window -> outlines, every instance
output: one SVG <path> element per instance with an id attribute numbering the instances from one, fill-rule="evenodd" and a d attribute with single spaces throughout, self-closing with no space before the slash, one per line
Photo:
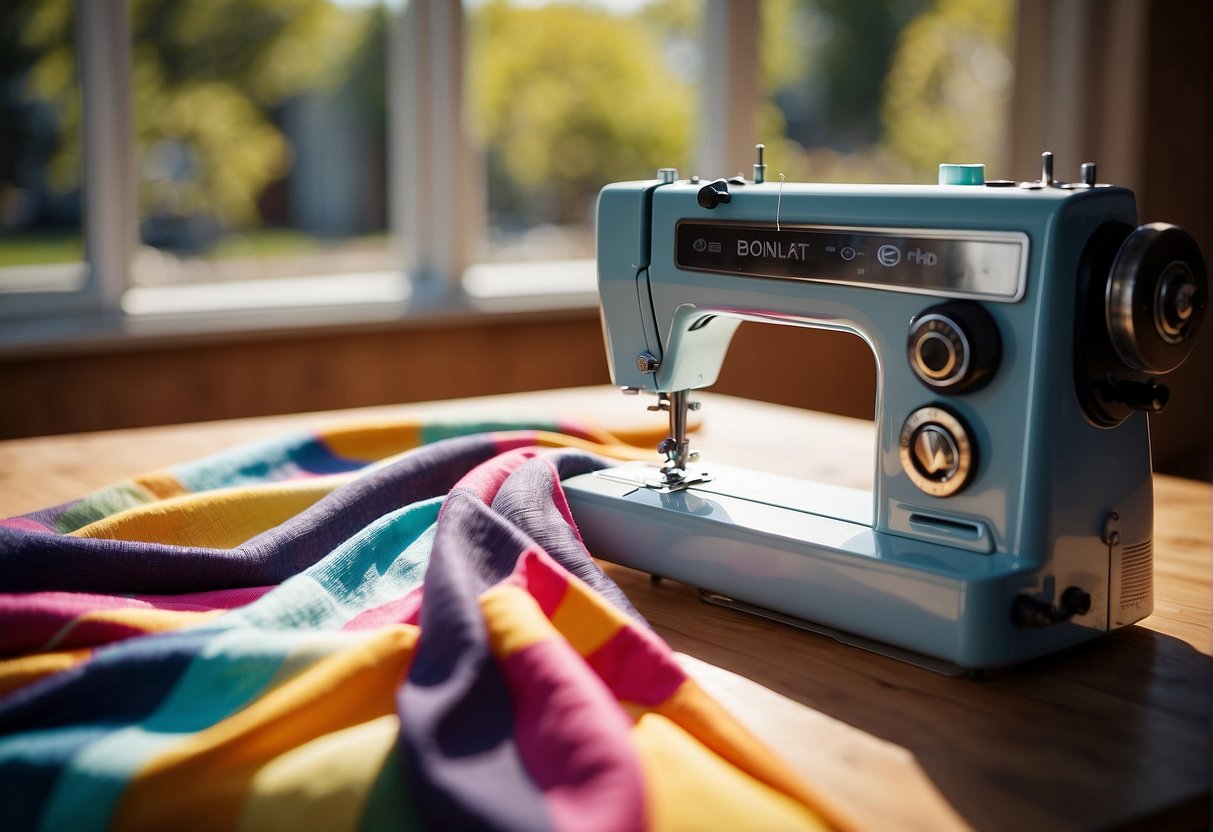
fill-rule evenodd
<path id="1" fill-rule="evenodd" d="M 0 292 L 49 295 L 80 292 L 86 281 L 81 201 L 82 143 L 77 117 L 82 105 L 79 76 L 70 47 L 76 28 L 69 7 L 57 9 L 28 2 L 6 5 L 0 13 Z"/>
<path id="2" fill-rule="evenodd" d="M 255 0 L 181 0 L 177 2 L 131 2 L 127 5 L 133 46 L 132 93 L 137 164 L 138 245 L 130 269 L 132 286 L 151 286 L 373 271 L 391 269 L 383 182 L 386 165 L 385 85 L 388 9 L 378 4 L 339 5 L 317 0 L 278 4 Z"/>
<path id="3" fill-rule="evenodd" d="M 0 302 L 0 341 L 62 337 L 75 327 L 120 333 L 141 326 L 259 327 L 282 321 L 387 318 L 482 306 L 594 302 L 593 213 L 595 194 L 609 180 L 650 177 L 658 166 L 714 176 L 749 170 L 756 140 L 767 144 L 768 176 L 837 181 L 930 181 L 936 162 L 961 158 L 1000 163 L 1010 82 L 1011 0 L 895 0 L 840 3 L 823 0 L 601 0 L 579 3 L 491 0 L 378 3 L 371 0 L 21 0 L 6 5 L 0 141 Z"/>
<path id="4" fill-rule="evenodd" d="M 771 0 L 763 5 L 760 66 L 763 95 L 760 132 L 771 137 L 770 152 L 791 180 L 842 182 L 935 183 L 940 162 L 984 162 L 992 173 L 1008 178 L 1009 149 L 1006 145 L 1013 78 L 1014 3 L 1009 0 L 885 0 L 881 2 L 786 2 Z"/>

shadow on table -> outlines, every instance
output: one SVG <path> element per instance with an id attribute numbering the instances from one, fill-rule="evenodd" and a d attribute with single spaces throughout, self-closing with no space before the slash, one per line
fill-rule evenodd
<path id="1" fill-rule="evenodd" d="M 1184 641 L 1138 626 L 1128 627 L 1068 651 L 1011 668 L 987 672 L 982 680 L 944 676 L 784 625 L 701 604 L 694 589 L 675 582 L 650 583 L 645 575 L 611 566 L 611 572 L 640 611 L 674 649 L 747 678 L 805 706 L 909 751 L 942 796 L 967 822 L 980 829 L 1207 828 L 1209 821 L 1210 705 L 1212 660 Z"/>

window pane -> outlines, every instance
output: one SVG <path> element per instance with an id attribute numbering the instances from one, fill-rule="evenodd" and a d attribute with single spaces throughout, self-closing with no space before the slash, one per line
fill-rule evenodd
<path id="1" fill-rule="evenodd" d="M 1015 3 L 1011 0 L 763 0 L 763 85 L 768 99 L 762 118 L 768 146 L 768 177 L 786 173 L 789 180 L 853 182 L 935 182 L 939 163 L 985 162 L 991 179 L 1009 176 L 1005 144 L 1009 131 Z"/>
<path id="2" fill-rule="evenodd" d="M 141 244 L 131 275 L 136 286 L 387 270 L 398 262 L 389 253 L 385 199 L 385 62 L 389 11 L 379 3 L 314 0 L 130 0 Z"/>
<path id="3" fill-rule="evenodd" d="M 7 0 L 0 7 L 0 305 L 14 292 L 76 290 L 84 284 L 81 202 L 81 98 L 74 51 L 74 20 L 70 1 Z"/>
<path id="4" fill-rule="evenodd" d="M 598 191 L 608 182 L 653 177 L 659 167 L 687 168 L 692 149 L 692 121 L 696 101 L 700 2 L 605 0 L 577 3 L 467 2 L 470 123 L 485 152 L 490 236 L 477 258 L 496 261 L 593 257 L 594 248 L 593 212 Z"/>

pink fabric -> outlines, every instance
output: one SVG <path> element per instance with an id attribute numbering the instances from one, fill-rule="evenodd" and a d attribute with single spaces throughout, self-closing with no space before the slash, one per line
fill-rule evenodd
<path id="1" fill-rule="evenodd" d="M 137 595 L 132 598 L 159 609 L 197 611 L 220 609 L 233 609 L 249 604 L 275 587 L 269 585 L 259 587 L 243 587 L 221 590 L 175 595 Z"/>
<path id="2" fill-rule="evenodd" d="M 0 527 L 5 527 L 23 531 L 39 533 L 53 533 L 53 530 L 42 524 L 28 518 L 22 517 L 11 517 L 13 518 L 0 519 Z"/>
<path id="3" fill-rule="evenodd" d="M 550 639 L 524 648 L 500 662 L 514 705 L 516 742 L 525 767 L 543 793 L 556 829 L 639 829 L 645 826 L 644 784 L 642 770 L 630 744 L 631 721 L 603 685 L 565 641 Z"/>
<path id="4" fill-rule="evenodd" d="M 422 588 L 418 587 L 404 596 L 387 602 L 358 614 L 343 625 L 342 630 L 364 630 L 397 623 L 417 624 L 422 601 Z"/>
<path id="5" fill-rule="evenodd" d="M 511 580 L 523 587 L 533 596 L 545 615 L 550 619 L 555 613 L 568 591 L 568 578 L 546 555 L 540 556 L 533 552 L 528 551 L 517 563 Z"/>
<path id="6" fill-rule="evenodd" d="M 230 609 L 244 605 L 260 597 L 272 587 L 255 587 L 177 595 L 152 595 L 131 597 L 54 591 L 23 594 L 0 594 L 0 619 L 6 622 L 0 634 L 0 654 L 12 654 L 50 648 L 62 649 L 103 644 L 143 633 L 144 629 L 130 624 L 92 620 L 75 622 L 87 613 L 119 609 L 153 609 L 200 612 Z"/>
<path id="7" fill-rule="evenodd" d="M 506 437 L 495 437 L 501 455 L 476 467 L 460 480 L 455 488 L 468 489 L 486 504 L 490 504 L 508 477 L 529 460 L 536 456 L 536 450 L 532 447 L 534 439 L 533 432 L 515 432 Z"/>
<path id="8" fill-rule="evenodd" d="M 638 627 L 622 629 L 585 659 L 588 664 L 607 685 L 617 699 L 631 702 L 647 707 L 656 707 L 674 693 L 687 677 L 674 660 L 670 648 L 655 635 Z"/>

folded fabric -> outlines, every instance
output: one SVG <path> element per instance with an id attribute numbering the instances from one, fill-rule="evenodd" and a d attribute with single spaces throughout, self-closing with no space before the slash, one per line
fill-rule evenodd
<path id="1" fill-rule="evenodd" d="M 0 521 L 0 818 L 5 829 L 372 829 L 383 828 L 589 829 L 822 828 L 837 822 L 831 807 L 755 741 L 694 682 L 585 549 L 560 489 L 560 478 L 604 467 L 613 459 L 651 456 L 600 430 L 563 423 L 401 423 L 352 425 L 250 446 L 126 481 L 68 504 Z"/>

